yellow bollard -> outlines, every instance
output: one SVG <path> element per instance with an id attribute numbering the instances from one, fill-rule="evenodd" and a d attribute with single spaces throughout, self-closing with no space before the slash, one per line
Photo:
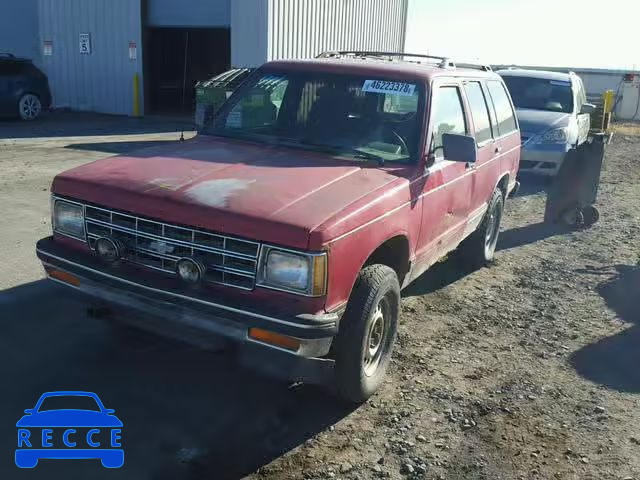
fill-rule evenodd
<path id="1" fill-rule="evenodd" d="M 614 103 L 615 95 L 614 91 L 612 90 L 606 90 L 603 95 L 604 111 L 605 113 L 609 113 L 612 111 Z"/>
<path id="2" fill-rule="evenodd" d="M 133 116 L 136 117 L 140 116 L 139 93 L 139 76 L 137 72 L 135 72 L 133 80 Z"/>

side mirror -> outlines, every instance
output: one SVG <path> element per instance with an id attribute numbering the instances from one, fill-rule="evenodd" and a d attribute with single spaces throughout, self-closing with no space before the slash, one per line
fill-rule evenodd
<path id="1" fill-rule="evenodd" d="M 447 160 L 462 162 L 469 164 L 475 163 L 477 158 L 477 148 L 475 138 L 467 135 L 445 133 L 442 135 L 443 151 L 444 158 Z"/>
<path id="2" fill-rule="evenodd" d="M 109 414 L 115 413 L 115 410 L 113 409 L 105 409 L 104 413 Z"/>
<path id="3" fill-rule="evenodd" d="M 25 408 L 24 413 L 29 414 L 30 414 L 34 413 L 34 409 L 26 409 Z"/>
<path id="4" fill-rule="evenodd" d="M 596 108 L 596 106 L 592 104 L 586 103 L 582 105 L 580 112 L 580 114 L 590 114 L 594 112 Z"/>

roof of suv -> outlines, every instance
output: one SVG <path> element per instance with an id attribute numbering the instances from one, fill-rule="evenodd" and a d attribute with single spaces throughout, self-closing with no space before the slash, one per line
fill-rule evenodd
<path id="1" fill-rule="evenodd" d="M 263 67 L 271 69 L 302 70 L 312 70 L 330 73 L 344 73 L 363 74 L 400 80 L 407 77 L 427 82 L 436 77 L 467 77 L 500 79 L 495 72 L 471 68 L 444 68 L 434 64 L 395 60 L 343 58 L 319 58 L 321 59 L 297 60 L 282 60 L 269 62 Z"/>
<path id="2" fill-rule="evenodd" d="M 514 68 L 512 69 L 507 69 L 499 70 L 495 72 L 502 76 L 512 76 L 536 78 L 561 81 L 570 81 L 574 74 L 570 73 L 540 70 Z"/>

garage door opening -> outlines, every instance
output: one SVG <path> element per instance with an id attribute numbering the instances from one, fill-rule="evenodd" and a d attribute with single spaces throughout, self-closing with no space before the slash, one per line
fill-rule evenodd
<path id="1" fill-rule="evenodd" d="M 195 82 L 209 78 L 230 68 L 230 30 L 226 28 L 180 28 L 150 27 L 146 29 L 145 43 L 145 112 L 151 114 L 191 116 L 195 107 Z"/>

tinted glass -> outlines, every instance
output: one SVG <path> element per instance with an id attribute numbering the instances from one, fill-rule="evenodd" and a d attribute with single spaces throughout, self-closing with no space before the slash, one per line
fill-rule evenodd
<path id="1" fill-rule="evenodd" d="M 339 75 L 320 72 L 307 71 L 303 72 L 263 72 L 250 78 L 221 109 L 212 122 L 205 127 L 204 134 L 246 138 L 254 141 L 332 153 L 337 156 L 357 160 L 375 156 L 391 162 L 413 161 L 418 158 L 418 143 L 421 120 L 420 104 L 423 90 L 418 84 L 409 82 L 396 82 L 351 75 Z"/>
<path id="2" fill-rule="evenodd" d="M 0 75 L 14 75 L 18 74 L 22 72 L 22 63 L 10 60 L 0 60 Z"/>
<path id="3" fill-rule="evenodd" d="M 55 410 L 74 409 L 96 411 L 100 411 L 100 408 L 96 401 L 93 397 L 82 395 L 62 395 L 60 396 L 54 396 L 46 397 L 38 410 L 39 412 Z"/>
<path id="4" fill-rule="evenodd" d="M 475 137 L 478 144 L 482 143 L 492 138 L 492 133 L 490 120 L 488 110 L 488 108 L 482 88 L 479 82 L 467 82 L 464 87 L 470 107 L 475 129 Z"/>
<path id="5" fill-rule="evenodd" d="M 435 114 L 433 121 L 434 129 L 432 148 L 432 152 L 438 157 L 442 157 L 442 134 L 447 133 L 467 134 L 467 131 L 464 111 L 458 87 L 440 87 L 435 94 L 433 107 Z"/>
<path id="6" fill-rule="evenodd" d="M 523 108 L 539 110 L 553 111 L 569 113 L 573 111 L 573 97 L 570 81 L 561 81 L 529 77 L 506 76 L 503 77 L 516 108 Z"/>
<path id="7" fill-rule="evenodd" d="M 504 135 L 516 130 L 517 126 L 514 112 L 505 89 L 502 83 L 498 81 L 488 81 L 487 86 L 494 106 L 498 124 L 498 131 L 499 135 Z"/>

